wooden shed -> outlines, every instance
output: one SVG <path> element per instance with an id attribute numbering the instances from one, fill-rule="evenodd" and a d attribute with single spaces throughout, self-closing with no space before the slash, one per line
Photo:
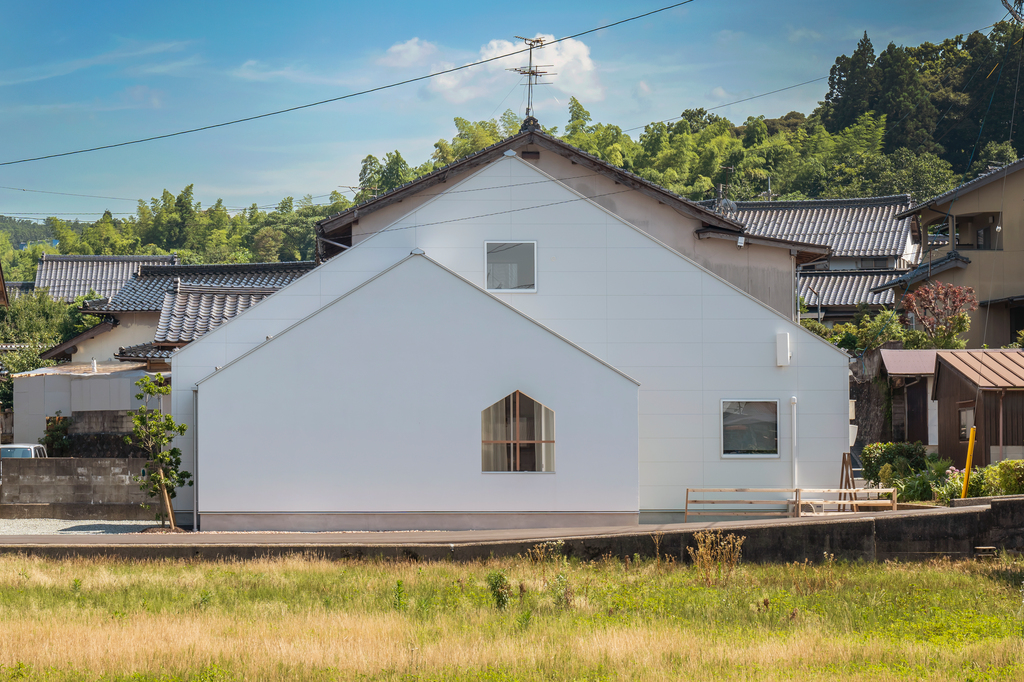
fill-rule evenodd
<path id="1" fill-rule="evenodd" d="M 938 401 L 939 453 L 961 468 L 966 464 L 970 427 L 976 426 L 976 441 L 973 459 L 974 466 L 984 466 L 1007 459 L 1024 459 L 1024 353 L 1020 350 L 944 350 L 936 352 L 934 385 L 932 399 Z"/>

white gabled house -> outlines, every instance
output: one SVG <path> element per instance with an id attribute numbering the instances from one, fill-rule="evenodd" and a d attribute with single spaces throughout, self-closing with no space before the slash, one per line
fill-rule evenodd
<path id="1" fill-rule="evenodd" d="M 323 222 L 319 236 L 325 263 L 174 354 L 173 416 L 192 428 L 181 440 L 185 468 L 196 473 L 195 495 L 178 495 L 181 511 L 198 510 L 201 528 L 465 528 L 519 525 L 604 525 L 624 519 L 673 520 L 683 508 L 687 487 L 834 487 L 848 435 L 847 355 L 799 326 L 784 303 L 794 299 L 793 265 L 809 251 L 792 241 L 740 239 L 744 232 L 681 198 L 669 212 L 652 188 L 630 189 L 638 180 L 623 173 L 615 203 L 649 222 L 642 229 L 593 197 L 616 185 L 615 171 L 547 136 L 527 129 L 475 161 L 434 174 L 361 207 Z M 740 261 L 761 258 L 756 277 L 743 274 Z M 554 154 L 559 144 L 577 160 Z M 670 236 L 676 249 L 654 235 Z"/>

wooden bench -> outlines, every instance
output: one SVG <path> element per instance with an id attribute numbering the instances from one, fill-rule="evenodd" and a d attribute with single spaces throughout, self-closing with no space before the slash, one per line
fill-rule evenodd
<path id="1" fill-rule="evenodd" d="M 852 489 L 846 488 L 824 489 L 810 488 L 687 488 L 684 515 L 684 522 L 688 521 L 688 515 L 740 516 L 758 516 L 803 517 L 803 505 L 811 505 L 811 513 L 815 513 L 815 507 L 820 507 L 821 513 L 825 514 L 825 507 L 835 505 L 837 513 L 841 507 L 852 506 L 855 512 L 860 507 L 890 507 L 894 512 L 897 508 L 897 491 L 893 488 Z M 703 495 L 709 493 L 754 494 L 784 493 L 793 497 L 780 499 L 742 498 L 723 499 L 719 498 L 690 498 L 691 492 Z M 749 510 L 711 509 L 689 510 L 690 504 L 699 505 L 750 505 L 780 507 L 784 505 L 785 509 L 763 509 Z M 854 499 L 837 499 L 811 498 L 805 497 L 805 493 L 853 495 Z M 891 499 L 856 499 L 857 494 L 891 494 Z"/>

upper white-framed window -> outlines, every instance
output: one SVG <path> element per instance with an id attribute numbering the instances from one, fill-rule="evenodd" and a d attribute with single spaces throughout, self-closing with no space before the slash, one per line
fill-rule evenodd
<path id="1" fill-rule="evenodd" d="M 537 241 L 484 241 L 484 259 L 485 287 L 488 291 L 504 293 L 533 293 L 537 291 Z"/>
<path id="2" fill-rule="evenodd" d="M 722 428 L 722 458 L 779 458 L 779 439 L 778 400 L 721 400 Z"/>

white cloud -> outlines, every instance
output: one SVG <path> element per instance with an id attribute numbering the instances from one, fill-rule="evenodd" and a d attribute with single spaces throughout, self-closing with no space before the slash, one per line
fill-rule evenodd
<path id="1" fill-rule="evenodd" d="M 80 70 L 102 65 L 110 64 L 155 54 L 182 50 L 188 44 L 184 42 L 165 42 L 139 46 L 131 46 L 86 58 L 14 69 L 0 72 L 0 86 L 13 85 L 49 79 L 71 74 Z"/>
<path id="2" fill-rule="evenodd" d="M 823 38 L 822 34 L 812 29 L 804 27 L 800 28 L 795 28 L 791 26 L 788 29 L 788 39 L 790 43 L 807 42 L 816 42 L 822 40 Z"/>
<path id="3" fill-rule="evenodd" d="M 478 60 L 495 59 L 485 64 L 432 78 L 428 89 L 442 96 L 451 103 L 460 104 L 479 97 L 492 96 L 507 90 L 515 81 L 516 75 L 507 73 L 507 69 L 527 65 L 528 53 L 517 54 L 507 57 L 501 56 L 523 49 L 522 45 L 503 40 L 493 40 L 480 48 Z M 606 87 L 600 82 L 595 65 L 590 56 L 590 48 L 581 41 L 569 39 L 534 51 L 534 63 L 546 66 L 542 69 L 550 73 L 542 79 L 552 84 L 550 88 L 586 102 L 604 101 Z M 452 68 L 456 65 L 449 61 L 433 65 L 434 73 Z M 554 41 L 554 35 L 539 35 L 546 40 Z"/>
<path id="4" fill-rule="evenodd" d="M 256 60 L 248 60 L 239 67 L 229 72 L 233 76 L 245 80 L 261 82 L 279 81 L 306 84 L 340 86 L 349 84 L 346 80 L 334 76 L 317 74 L 308 70 L 298 67 L 289 66 L 274 68 Z"/>
<path id="5" fill-rule="evenodd" d="M 126 72 L 133 75 L 174 75 L 203 63 L 203 59 L 197 55 L 195 55 L 184 59 L 166 62 L 146 64 L 129 68 Z"/>
<path id="6" fill-rule="evenodd" d="M 414 37 L 406 42 L 393 44 L 380 59 L 376 60 L 378 64 L 398 68 L 404 68 L 422 64 L 437 52 L 437 45 Z"/>

